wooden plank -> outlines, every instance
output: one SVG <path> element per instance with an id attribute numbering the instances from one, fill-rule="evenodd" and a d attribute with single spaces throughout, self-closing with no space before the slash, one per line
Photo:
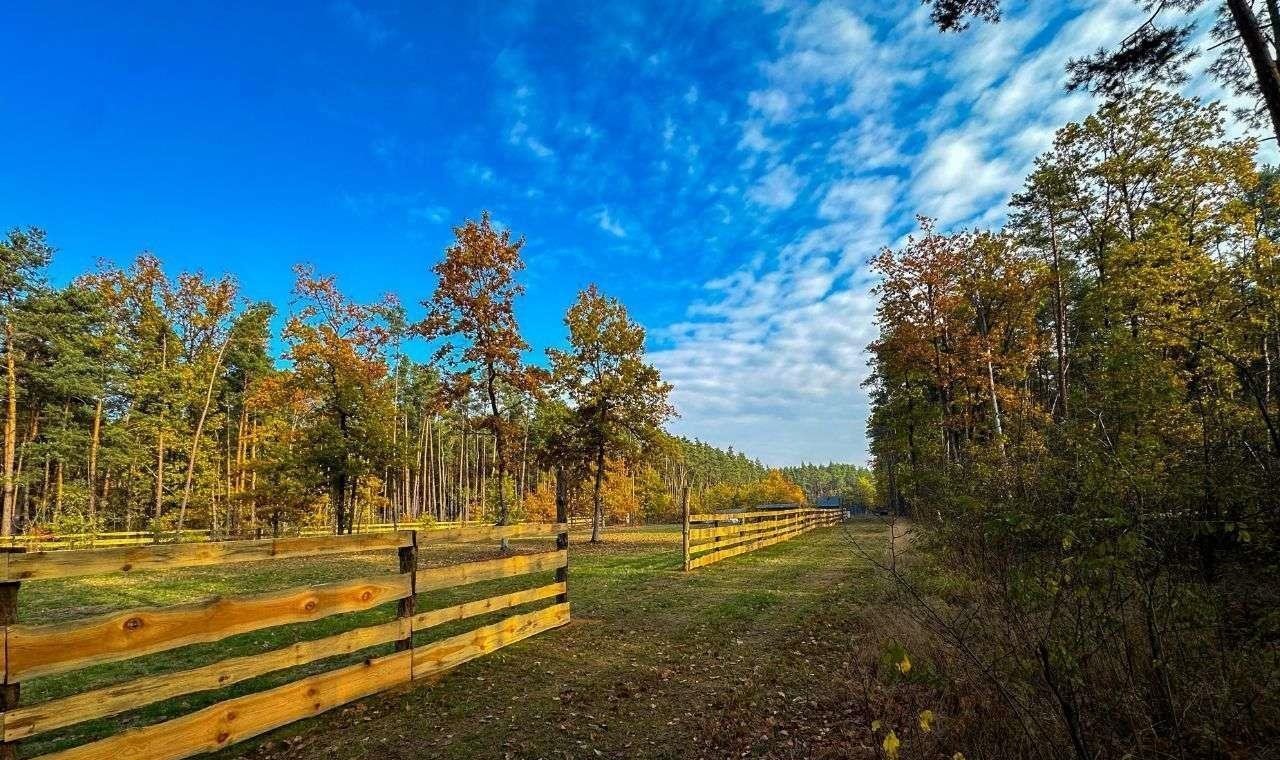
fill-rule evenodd
<path id="1" fill-rule="evenodd" d="M 720 541 L 716 543 L 705 543 L 691 547 L 691 552 L 695 555 L 705 551 L 721 550 L 747 543 L 763 540 L 794 530 L 796 526 L 785 526 L 778 528 L 771 528 L 764 532 L 747 534 L 733 539 Z"/>
<path id="2" fill-rule="evenodd" d="M 377 645 L 396 641 L 408 635 L 410 628 L 407 620 L 396 620 L 384 624 L 356 629 L 320 639 L 300 642 L 268 652 L 229 659 L 191 670 L 146 677 L 10 711 L 3 716 L 4 741 L 13 741 L 90 720 L 126 712 L 157 702 L 197 692 L 223 688 L 264 674 L 362 650 Z"/>
<path id="3" fill-rule="evenodd" d="M 691 544 L 704 543 L 709 540 L 719 537 L 744 535 L 749 533 L 770 530 L 778 527 L 795 524 L 804 519 L 803 517 L 792 517 L 781 520 L 762 522 L 756 522 L 710 528 L 703 528 L 691 529 L 689 533 Z"/>
<path id="4" fill-rule="evenodd" d="M 567 564 L 568 558 L 566 549 L 532 554 L 520 555 L 460 564 L 447 567 L 420 569 L 417 574 L 417 592 L 453 587 L 500 578 L 556 569 Z"/>
<path id="5" fill-rule="evenodd" d="M 691 548 L 691 553 L 696 554 L 702 552 L 730 547 L 748 541 L 759 539 L 792 528 L 793 524 L 789 523 L 784 525 L 774 524 L 724 537 L 718 537 L 710 541 L 694 544 Z"/>
<path id="6" fill-rule="evenodd" d="M 511 616 L 501 621 L 413 650 L 413 675 L 414 679 L 438 674 L 500 648 L 567 623 L 570 618 L 570 605 L 564 602 L 533 612 Z"/>
<path id="7" fill-rule="evenodd" d="M 562 523 L 520 523 L 506 526 L 489 525 L 436 529 L 418 533 L 419 545 L 434 543 L 497 540 L 508 538 L 539 536 L 553 537 L 567 529 L 567 525 Z"/>
<path id="8" fill-rule="evenodd" d="M 566 583 L 553 583 L 541 587 L 500 595 L 416 614 L 413 618 L 412 628 L 414 632 L 438 625 L 510 608 L 523 604 L 556 596 L 567 591 Z"/>
<path id="9" fill-rule="evenodd" d="M 12 580 L 38 580 L 113 573 L 124 573 L 293 557 L 303 557 L 393 549 L 409 545 L 413 534 L 406 531 L 397 533 L 377 533 L 343 536 L 304 537 L 243 541 L 166 544 L 110 549 L 90 549 L 53 552 L 36 552 L 11 556 L 5 577 Z"/>
<path id="10" fill-rule="evenodd" d="M 798 528 L 769 538 L 727 549 L 710 553 L 693 559 L 690 563 L 691 569 L 708 565 L 778 543 L 805 532 L 805 528 Z"/>
<path id="11" fill-rule="evenodd" d="M 334 708 L 409 681 L 413 659 L 411 651 L 404 651 L 307 678 L 265 691 L 229 700 L 169 721 L 131 730 L 90 744 L 42 756 L 40 760 L 179 760 L 199 753 L 215 751 L 297 720 L 315 716 Z"/>
<path id="12" fill-rule="evenodd" d="M 121 611 L 79 621 L 38 626 L 18 625 L 10 627 L 7 645 L 10 677 L 23 680 L 93 665 L 127 659 L 197 643 L 216 641 L 224 637 L 280 625 L 312 621 L 336 614 L 366 610 L 411 594 L 411 577 L 395 574 L 249 596 L 216 598 L 194 604 Z"/>
<path id="13" fill-rule="evenodd" d="M 807 513 L 814 510 L 808 509 L 792 509 L 788 510 L 768 510 L 748 512 L 710 513 L 690 515 L 691 522 L 708 522 L 725 521 L 735 519 L 752 519 L 770 516 L 787 516 Z"/>

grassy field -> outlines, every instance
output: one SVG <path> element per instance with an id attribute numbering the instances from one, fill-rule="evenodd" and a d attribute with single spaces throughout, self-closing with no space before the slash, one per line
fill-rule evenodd
<path id="1" fill-rule="evenodd" d="M 881 543 L 883 530 L 872 523 L 855 523 L 846 528 L 825 529 L 687 574 L 679 570 L 679 528 L 665 526 L 612 530 L 601 545 L 585 544 L 586 534 L 573 534 L 570 580 L 573 623 L 460 667 L 433 685 L 415 684 L 288 727 L 225 751 L 218 757 L 363 758 L 447 757 L 721 757 L 731 753 L 785 757 L 840 756 L 872 747 L 859 716 L 868 706 L 846 704 L 850 662 L 873 658 L 881 643 L 862 615 L 878 591 L 876 575 L 850 544 L 847 529 L 871 546 Z M 217 593 L 246 593 L 394 571 L 395 557 L 387 555 L 272 562 L 168 573 L 162 583 L 136 578 L 34 583 L 24 586 L 19 615 L 24 622 L 49 622 L 126 607 L 187 601 Z M 233 655 L 246 654 L 394 617 L 391 606 L 281 630 L 271 630 L 23 684 L 24 702 L 41 700 L 148 673 L 190 667 Z M 27 757 L 135 725 L 155 722 L 225 698 L 296 678 L 300 673 L 327 669 L 341 661 L 332 660 L 166 703 L 120 718 L 89 723 L 23 745 Z M 421 596 L 420 611 L 544 580 L 530 576 Z M 493 556 L 492 546 L 427 546 L 420 551 L 423 566 Z M 430 631 L 432 640 L 491 620 L 483 618 Z M 517 551 L 546 550 L 547 542 L 518 541 Z"/>

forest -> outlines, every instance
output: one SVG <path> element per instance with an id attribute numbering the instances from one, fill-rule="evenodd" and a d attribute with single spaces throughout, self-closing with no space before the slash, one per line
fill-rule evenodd
<path id="1" fill-rule="evenodd" d="M 1227 136 L 1224 109 L 1156 89 L 1107 102 L 1089 117 L 1061 128 L 1013 200 L 1003 228 L 941 232 L 926 218 L 907 243 L 876 258 L 879 338 L 873 345 L 871 437 L 878 483 L 891 507 L 919 527 L 912 535 L 956 586 L 932 601 L 910 605 L 967 688 L 986 694 L 1013 756 L 1229 756 L 1237 748 L 1261 745 L 1276 716 L 1277 539 L 1280 517 L 1280 272 L 1280 173 L 1256 162 L 1256 139 Z M 919 590 L 918 580 L 895 569 L 904 587 Z"/>
<path id="2" fill-rule="evenodd" d="M 275 304 L 247 302 L 233 276 L 167 271 L 159 256 L 144 252 L 125 268 L 107 263 L 59 288 L 46 281 L 55 246 L 42 229 L 14 228 L 0 246 L 0 301 L 5 353 L 3 534 L 79 534 L 115 529 L 156 533 L 201 527 L 218 536 L 272 535 L 306 526 L 349 532 L 359 524 L 404 521 L 514 521 L 550 519 L 554 514 L 553 473 L 562 467 L 582 486 L 571 492 L 571 512 L 617 523 L 677 521 L 685 490 L 692 505 L 804 499 L 793 484 L 744 454 L 666 433 L 669 387 L 644 359 L 645 334 L 618 301 L 588 287 L 565 316 L 569 347 L 532 364 L 514 314 L 523 243 L 483 218 L 457 227 L 456 238 L 435 269 L 437 289 L 422 301 L 427 316 L 413 323 L 396 295 L 363 304 L 346 297 L 335 278 L 298 265 L 289 313 L 281 314 Z"/>

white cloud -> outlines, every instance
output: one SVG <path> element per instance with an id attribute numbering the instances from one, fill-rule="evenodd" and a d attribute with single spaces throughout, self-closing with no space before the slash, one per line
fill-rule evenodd
<path id="1" fill-rule="evenodd" d="M 757 90 L 749 94 L 748 103 L 751 107 L 764 115 L 769 121 L 774 123 L 786 121 L 793 114 L 793 103 L 788 94 L 778 89 Z"/>
<path id="2" fill-rule="evenodd" d="M 775 167 L 760 178 L 754 186 L 747 191 L 748 197 L 755 203 L 777 210 L 789 208 L 795 201 L 799 192 L 803 186 L 803 182 L 792 167 L 786 164 L 782 164 Z"/>
<path id="3" fill-rule="evenodd" d="M 622 238 L 627 237 L 627 232 L 625 228 L 611 216 L 608 208 L 599 210 L 595 216 L 596 222 L 600 229 L 615 237 Z"/>
<path id="4" fill-rule="evenodd" d="M 742 137 L 738 144 L 739 149 L 760 153 L 776 151 L 778 147 L 776 143 L 765 136 L 762 123 L 754 120 L 744 123 Z"/>
<path id="5" fill-rule="evenodd" d="M 1050 145 L 1055 129 L 1093 107 L 1087 96 L 1062 92 L 1065 61 L 1116 41 L 1132 28 L 1140 11 L 1131 0 L 1069 0 L 1067 5 L 1044 3 L 1010 6 L 1000 25 L 977 24 L 963 35 L 940 35 L 919 3 L 893 9 L 852 2 L 778 2 L 773 6 L 779 26 L 776 50 L 758 64 L 761 79 L 746 89 L 738 150 L 747 200 L 772 210 L 786 226 L 760 228 L 761 255 L 706 284 L 702 298 L 689 307 L 686 321 L 660 332 L 667 346 L 654 357 L 676 388 L 675 400 L 683 416 L 676 429 L 722 445 L 730 444 L 775 463 L 828 459 L 861 460 L 866 456 L 866 346 L 875 336 L 873 287 L 875 279 L 866 262 L 882 246 L 899 245 L 918 211 L 937 216 L 942 224 L 1001 224 L 1008 195 L 1019 187 L 1035 156 Z M 813 188 L 814 206 L 798 202 L 806 186 Z"/>

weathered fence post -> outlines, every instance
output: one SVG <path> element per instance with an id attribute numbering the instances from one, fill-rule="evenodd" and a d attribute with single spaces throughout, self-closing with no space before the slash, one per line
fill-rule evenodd
<path id="1" fill-rule="evenodd" d="M 26 552 L 24 547 L 0 547 L 0 558 L 3 562 L 4 572 L 0 582 L 0 643 L 7 648 L 8 627 L 17 622 L 18 601 L 20 582 L 10 580 L 7 555 Z M 20 698 L 20 683 L 11 682 L 6 662 L 0 687 L 0 724 L 3 723 L 4 713 L 18 707 Z M 15 760 L 18 756 L 18 746 L 16 742 L 8 742 L 0 739 L 0 760 Z"/>
<path id="2" fill-rule="evenodd" d="M 412 620 L 416 609 L 417 539 L 418 531 L 410 530 L 410 545 L 398 548 L 399 568 L 399 573 L 410 575 L 410 594 L 398 602 L 398 618 L 410 621 L 406 624 L 408 629 L 406 637 L 395 641 L 395 651 L 404 651 L 412 648 L 413 642 Z"/>
<path id="3" fill-rule="evenodd" d="M 568 550 L 569 540 L 567 480 L 562 467 L 557 467 L 555 475 L 556 481 L 555 488 L 556 522 L 564 525 L 563 529 L 557 533 L 556 546 L 558 550 Z M 557 604 L 568 602 L 567 584 L 568 572 L 568 565 L 567 560 L 564 566 L 556 569 L 555 574 L 555 582 L 566 584 L 565 591 L 557 595 L 556 600 Z"/>
<path id="4" fill-rule="evenodd" d="M 688 498 L 689 494 L 689 488 L 687 484 L 683 487 L 681 497 L 682 519 L 682 569 L 686 572 L 690 570 L 690 514 Z"/>

